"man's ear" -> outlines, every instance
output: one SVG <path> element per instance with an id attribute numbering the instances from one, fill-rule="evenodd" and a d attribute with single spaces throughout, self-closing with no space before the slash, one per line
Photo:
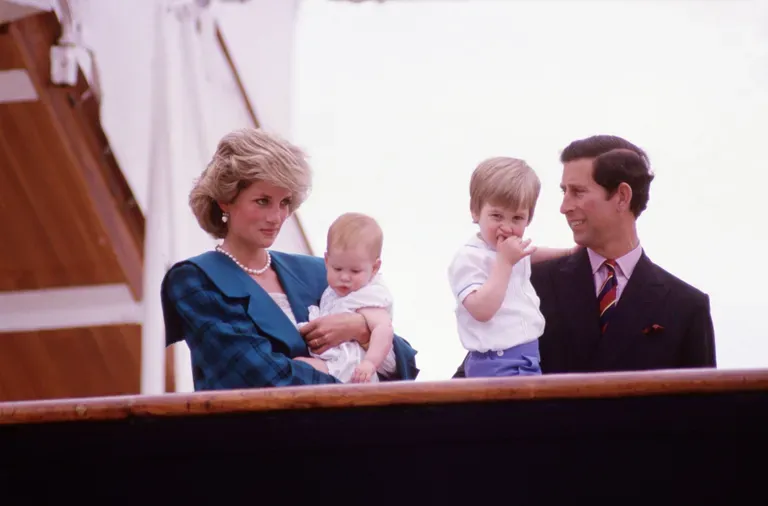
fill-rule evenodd
<path id="1" fill-rule="evenodd" d="M 625 211 L 630 209 L 631 202 L 633 193 L 631 187 L 625 182 L 621 182 L 616 191 L 617 196 L 618 194 L 617 203 L 617 210 L 621 211 Z"/>
<path id="2" fill-rule="evenodd" d="M 381 262 L 380 258 L 376 258 L 378 259 L 374 262 L 372 274 L 374 275 L 378 273 L 379 270 L 381 265 Z"/>

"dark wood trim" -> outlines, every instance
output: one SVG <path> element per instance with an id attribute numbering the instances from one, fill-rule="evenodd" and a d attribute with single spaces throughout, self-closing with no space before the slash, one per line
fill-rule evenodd
<path id="1" fill-rule="evenodd" d="M 768 369 L 745 371 L 687 370 L 561 375 L 530 377 L 452 380 L 437 382 L 396 382 L 371 385 L 340 385 L 289 387 L 169 394 L 158 396 L 123 396 L 81 399 L 0 403 L 0 424 L 23 424 L 44 422 L 114 420 L 141 417 L 172 417 L 245 412 L 367 407 L 395 405 L 449 404 L 500 401 L 524 401 L 546 399 L 583 399 L 736 392 L 768 392 Z"/>
<path id="2" fill-rule="evenodd" d="M 77 84 L 71 87 L 55 86 L 50 82 L 50 47 L 59 39 L 61 28 L 54 12 L 48 12 L 19 20 L 10 24 L 9 30 L 38 93 L 40 102 L 45 105 L 61 137 L 65 142 L 70 159 L 80 170 L 81 183 L 91 202 L 94 212 L 111 244 L 111 249 L 119 264 L 135 299 L 142 300 L 144 230 L 145 220 L 119 167 L 100 124 L 98 105 L 89 90 L 89 85 L 80 71 Z"/>

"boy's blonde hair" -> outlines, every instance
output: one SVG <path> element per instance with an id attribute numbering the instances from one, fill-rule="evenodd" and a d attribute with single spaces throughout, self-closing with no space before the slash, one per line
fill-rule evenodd
<path id="1" fill-rule="evenodd" d="M 333 222 L 328 231 L 327 236 L 327 250 L 334 248 L 346 249 L 361 244 L 365 246 L 373 259 L 378 259 L 381 255 L 383 243 L 383 232 L 376 220 L 369 216 L 361 213 L 350 212 L 341 215 Z"/>
<path id="2" fill-rule="evenodd" d="M 483 205 L 488 204 L 511 209 L 529 208 L 529 222 L 532 220 L 536 204 L 539 196 L 541 184 L 539 178 L 533 170 L 524 160 L 507 157 L 494 157 L 485 160 L 479 164 L 472 175 L 470 183 L 470 210 L 475 215 L 479 215 Z"/>

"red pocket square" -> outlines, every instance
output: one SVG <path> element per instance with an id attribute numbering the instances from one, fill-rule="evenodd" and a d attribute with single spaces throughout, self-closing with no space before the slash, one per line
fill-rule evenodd
<path id="1" fill-rule="evenodd" d="M 642 331 L 645 335 L 662 331 L 664 328 L 663 326 L 656 324 L 654 324 L 649 327 L 646 328 Z"/>

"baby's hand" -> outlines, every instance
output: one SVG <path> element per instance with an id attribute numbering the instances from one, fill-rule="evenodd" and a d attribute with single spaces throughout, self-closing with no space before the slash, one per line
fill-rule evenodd
<path id="1" fill-rule="evenodd" d="M 376 374 L 376 367 L 371 361 L 367 360 L 362 360 L 355 370 L 351 379 L 351 383 L 365 383 L 370 381 L 374 374 Z"/>
<path id="2" fill-rule="evenodd" d="M 528 247 L 531 241 L 529 238 L 524 241 L 519 237 L 515 236 L 511 236 L 506 239 L 499 238 L 497 245 L 497 252 L 499 257 L 510 265 L 514 265 L 520 260 L 536 251 L 537 247 L 533 246 Z"/>

